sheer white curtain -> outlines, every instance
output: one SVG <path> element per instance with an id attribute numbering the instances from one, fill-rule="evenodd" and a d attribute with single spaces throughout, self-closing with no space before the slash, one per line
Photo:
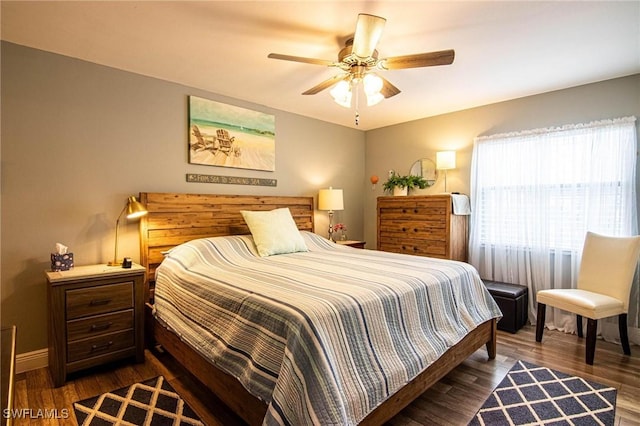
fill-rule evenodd
<path id="1" fill-rule="evenodd" d="M 471 175 L 471 195 L 472 211 L 470 233 L 470 263 L 476 267 L 483 278 L 526 285 L 529 289 L 529 320 L 535 321 L 535 293 L 542 289 L 575 287 L 583 242 L 587 231 L 620 236 L 637 234 L 636 181 L 637 142 L 635 116 L 583 124 L 475 138 Z M 575 316 L 556 309 L 547 309 L 547 327 L 575 333 Z M 629 315 L 630 339 L 640 344 L 638 321 L 640 300 L 637 281 L 633 289 Z M 611 340 L 617 338 L 617 319 L 612 322 L 600 321 L 602 334 Z"/>

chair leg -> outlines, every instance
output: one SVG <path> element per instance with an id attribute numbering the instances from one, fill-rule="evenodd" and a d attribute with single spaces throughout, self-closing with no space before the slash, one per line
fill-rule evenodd
<path id="1" fill-rule="evenodd" d="M 537 313 L 536 334 L 536 342 L 541 342 L 544 328 L 546 312 L 546 304 L 538 303 Z"/>
<path id="2" fill-rule="evenodd" d="M 577 333 L 579 338 L 582 338 L 583 336 L 583 318 L 581 315 L 577 315 Z"/>
<path id="3" fill-rule="evenodd" d="M 593 365 L 594 361 L 596 340 L 597 326 L 597 320 L 591 319 L 589 318 L 587 322 L 586 350 L 586 364 Z"/>
<path id="4" fill-rule="evenodd" d="M 630 347 L 628 338 L 627 321 L 627 314 L 625 313 L 619 315 L 618 320 L 620 338 L 623 349 L 624 355 L 631 355 Z"/>

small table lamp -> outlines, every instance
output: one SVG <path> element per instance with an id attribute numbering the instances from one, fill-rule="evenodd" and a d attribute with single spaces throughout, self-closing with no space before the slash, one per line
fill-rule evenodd
<path id="1" fill-rule="evenodd" d="M 130 196 L 127 200 L 127 202 L 123 209 L 120 213 L 118 217 L 116 222 L 115 241 L 115 245 L 114 256 L 113 260 L 108 262 L 108 266 L 122 266 L 123 260 L 118 258 L 118 233 L 119 223 L 122 216 L 126 210 L 127 214 L 126 215 L 127 219 L 134 219 L 142 217 L 148 213 L 145 207 L 139 202 L 138 202 L 134 196 Z"/>
<path id="2" fill-rule="evenodd" d="M 318 197 L 318 209 L 321 210 L 328 211 L 329 217 L 329 224 L 328 235 L 330 240 L 335 242 L 332 235 L 333 233 L 333 225 L 332 221 L 333 217 L 333 211 L 344 210 L 343 197 L 343 189 L 334 189 L 330 186 L 329 189 L 320 189 Z"/>
<path id="3" fill-rule="evenodd" d="M 445 194 L 447 191 L 446 187 L 447 179 L 447 170 L 456 168 L 456 151 L 442 151 L 436 153 L 436 170 L 444 170 L 444 175 L 445 181 L 444 190 Z"/>

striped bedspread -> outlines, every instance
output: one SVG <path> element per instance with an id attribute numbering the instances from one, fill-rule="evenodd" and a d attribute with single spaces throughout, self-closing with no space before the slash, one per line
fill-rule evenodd
<path id="1" fill-rule="evenodd" d="M 315 234 L 302 232 L 309 251 L 260 258 L 250 236 L 233 236 L 196 240 L 173 249 L 157 270 L 154 314 L 165 324 L 220 369 L 236 377 L 248 391 L 269 404 L 264 424 L 292 424 L 354 425 L 413 378 L 478 325 L 502 314 L 472 267 L 465 263 L 338 246 Z"/>

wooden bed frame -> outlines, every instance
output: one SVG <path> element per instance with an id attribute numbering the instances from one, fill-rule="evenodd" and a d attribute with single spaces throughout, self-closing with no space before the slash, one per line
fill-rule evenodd
<path id="1" fill-rule="evenodd" d="M 141 247 L 141 262 L 147 269 L 145 290 L 149 301 L 145 323 L 147 343 L 149 347 L 160 345 L 221 399 L 226 405 L 250 425 L 260 425 L 266 413 L 267 405 L 247 392 L 235 378 L 219 370 L 194 350 L 181 341 L 179 337 L 158 323 L 151 314 L 155 271 L 163 257 L 162 252 L 191 239 L 214 236 L 245 234 L 249 233 L 239 210 L 270 210 L 281 207 L 289 207 L 299 229 L 314 232 L 314 202 L 312 197 L 257 196 L 243 195 L 180 194 L 176 193 L 140 193 L 140 201 L 148 209 L 148 215 L 142 218 L 140 225 Z M 365 425 L 380 425 L 393 417 L 431 386 L 452 370 L 479 348 L 486 344 L 489 360 L 496 357 L 496 320 L 492 319 L 479 326 L 446 352 L 423 372 L 389 398 L 368 415 L 360 424 Z"/>

